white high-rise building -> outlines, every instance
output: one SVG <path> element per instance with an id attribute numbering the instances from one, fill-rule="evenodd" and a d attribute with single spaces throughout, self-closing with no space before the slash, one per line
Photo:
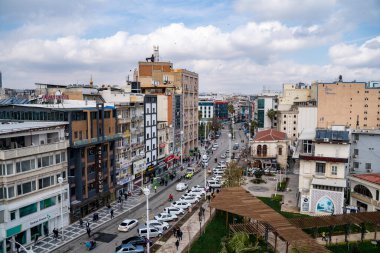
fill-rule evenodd
<path id="1" fill-rule="evenodd" d="M 0 248 L 0 252 L 15 252 L 15 245 L 12 241 L 16 241 L 21 244 L 26 245 L 32 242 L 37 234 L 41 237 L 48 235 L 55 228 L 61 228 L 62 224 L 61 216 L 63 218 L 63 226 L 69 225 L 69 201 L 68 194 L 69 188 L 67 178 L 67 150 L 69 143 L 65 130 L 66 122 L 30 122 L 3 122 L 0 126 Z M 63 183 L 59 184 L 58 177 L 64 178 Z M 63 212 L 61 213 L 62 195 L 63 197 Z"/>

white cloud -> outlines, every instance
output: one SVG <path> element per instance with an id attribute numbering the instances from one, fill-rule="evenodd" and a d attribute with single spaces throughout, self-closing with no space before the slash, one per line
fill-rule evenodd
<path id="1" fill-rule="evenodd" d="M 368 40 L 361 45 L 341 43 L 330 48 L 329 52 L 329 56 L 330 56 L 333 63 L 344 66 L 351 67 L 365 67 L 380 68 L 380 36 L 379 36 L 372 39 Z"/>

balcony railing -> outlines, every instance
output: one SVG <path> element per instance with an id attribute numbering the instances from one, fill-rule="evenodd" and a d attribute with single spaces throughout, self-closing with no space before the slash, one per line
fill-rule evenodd
<path id="1" fill-rule="evenodd" d="M 99 138 L 95 137 L 97 138 L 86 139 L 77 141 L 74 142 L 74 146 L 82 146 L 90 144 L 95 144 L 107 141 L 110 141 L 122 138 L 124 136 L 120 133 L 117 133 L 117 134 L 105 136 L 100 136 Z"/>
<path id="2" fill-rule="evenodd" d="M 351 197 L 355 198 L 365 203 L 373 205 L 377 207 L 378 208 L 380 208 L 380 201 L 378 201 L 374 199 L 370 198 L 366 196 L 355 192 L 351 192 Z"/>
<path id="3" fill-rule="evenodd" d="M 54 143 L 52 143 L 36 146 L 32 146 L 14 149 L 6 150 L 1 150 L 0 153 L 0 159 L 3 160 L 13 159 L 25 156 L 30 156 L 42 153 L 60 150 L 60 149 L 64 149 L 68 148 L 69 144 L 69 140 L 65 140 Z"/>

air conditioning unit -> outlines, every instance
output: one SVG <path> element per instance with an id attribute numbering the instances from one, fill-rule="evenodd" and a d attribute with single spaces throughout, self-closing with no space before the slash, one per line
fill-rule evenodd
<path id="1" fill-rule="evenodd" d="M 372 173 L 372 169 L 368 169 L 366 170 L 368 173 Z"/>
<path id="2" fill-rule="evenodd" d="M 353 155 L 354 158 L 357 158 L 358 155 Z"/>
<path id="3" fill-rule="evenodd" d="M 323 141 L 325 142 L 329 142 L 329 138 L 324 138 Z"/>

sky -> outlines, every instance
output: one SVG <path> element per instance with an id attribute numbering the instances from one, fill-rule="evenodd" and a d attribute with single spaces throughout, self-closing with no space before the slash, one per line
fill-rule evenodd
<path id="1" fill-rule="evenodd" d="M 14 88 L 34 88 L 34 82 L 60 84 L 89 83 L 91 75 L 96 85 L 108 84 L 113 85 L 124 84 L 128 75 L 132 76 L 133 71 L 141 61 L 152 54 L 154 44 L 159 46 L 160 60 L 173 62 L 175 68 L 184 68 L 199 73 L 200 92 L 212 92 L 258 94 L 264 89 L 281 90 L 283 83 L 335 82 L 341 74 L 344 81 L 380 81 L 380 1 L 376 0 L 172 0 L 67 0 L 63 1 L 39 0 L 0 0 L 0 68 L 3 78 L 3 87 Z"/>

